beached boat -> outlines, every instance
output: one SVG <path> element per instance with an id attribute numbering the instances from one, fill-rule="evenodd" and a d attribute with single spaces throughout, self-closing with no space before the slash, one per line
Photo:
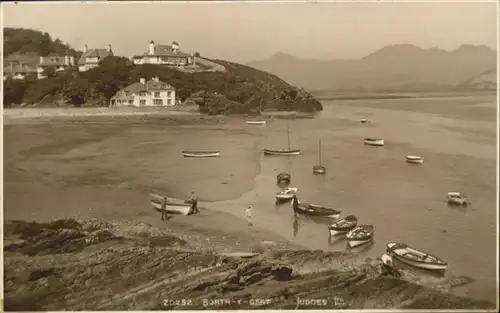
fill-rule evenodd
<path id="1" fill-rule="evenodd" d="M 351 215 L 349 215 L 335 222 L 328 227 L 331 235 L 343 234 L 348 232 L 355 228 L 357 224 L 358 220 L 355 216 Z"/>
<path id="2" fill-rule="evenodd" d="M 276 195 L 276 199 L 279 200 L 291 200 L 298 190 L 298 188 L 294 187 L 289 187 L 282 191 L 277 193 Z"/>
<path id="3" fill-rule="evenodd" d="M 387 252 L 391 254 L 395 258 L 399 261 L 409 265 L 421 268 L 432 270 L 445 270 L 448 266 L 447 262 L 444 261 L 435 256 L 429 254 L 410 247 L 408 245 L 401 243 L 391 242 L 387 244 Z"/>
<path id="4" fill-rule="evenodd" d="M 192 207 L 191 204 L 182 204 L 172 203 L 167 201 L 165 209 L 166 212 L 173 214 L 189 215 Z M 162 211 L 163 203 L 159 201 L 153 200 L 151 200 L 151 203 L 154 209 L 160 212 Z"/>
<path id="5" fill-rule="evenodd" d="M 351 248 L 354 247 L 370 242 L 373 240 L 374 232 L 374 227 L 371 225 L 360 225 L 347 233 L 346 238 L 348 244 Z"/>
<path id="6" fill-rule="evenodd" d="M 201 151 L 189 150 L 185 150 L 181 152 L 184 157 L 219 157 L 220 155 L 220 151 Z"/>
<path id="7" fill-rule="evenodd" d="M 322 157 L 321 144 L 321 140 L 319 140 L 319 164 L 313 166 L 313 173 L 316 174 L 326 174 L 326 167 L 322 165 L 322 160 L 321 155 Z"/>
<path id="8" fill-rule="evenodd" d="M 255 120 L 256 121 L 246 121 L 246 124 L 251 125 L 265 125 L 266 123 L 266 121 L 264 120 L 259 121 Z"/>
<path id="9" fill-rule="evenodd" d="M 373 138 L 366 138 L 364 139 L 364 143 L 365 145 L 380 146 L 384 146 L 384 144 L 385 144 L 383 139 Z"/>
<path id="10" fill-rule="evenodd" d="M 320 205 L 315 204 L 303 203 L 300 202 L 297 197 L 292 197 L 292 207 L 296 206 L 295 201 L 297 201 L 297 213 L 304 215 L 320 217 L 330 217 L 336 219 L 340 217 L 340 211 Z"/>
<path id="11" fill-rule="evenodd" d="M 462 195 L 458 192 L 448 192 L 447 199 L 447 200 L 449 204 L 458 205 L 466 205 L 470 202 L 469 201 L 466 197 Z"/>
<path id="12" fill-rule="evenodd" d="M 277 183 L 279 184 L 284 183 L 289 184 L 291 181 L 291 174 L 290 174 L 286 172 L 281 172 L 283 173 L 279 173 L 276 178 L 277 178 Z"/>
<path id="13" fill-rule="evenodd" d="M 411 155 L 407 155 L 409 156 L 406 156 L 406 161 L 407 163 L 418 164 L 423 164 L 424 160 L 423 157 Z"/>
<path id="14" fill-rule="evenodd" d="M 263 149 L 264 155 L 284 156 L 300 155 L 300 149 L 291 149 L 290 144 L 290 134 L 289 127 L 287 127 L 288 149 Z"/>

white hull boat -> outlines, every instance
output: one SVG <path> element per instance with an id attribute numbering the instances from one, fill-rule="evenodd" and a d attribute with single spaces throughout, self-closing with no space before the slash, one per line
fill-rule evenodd
<path id="1" fill-rule="evenodd" d="M 263 151 L 264 155 L 283 156 L 287 156 L 300 155 L 300 149 L 291 149 L 290 140 L 290 132 L 288 126 L 287 128 L 288 144 L 288 148 L 286 149 L 263 149 Z"/>
<path id="2" fill-rule="evenodd" d="M 251 125 L 265 125 L 266 123 L 266 121 L 246 121 L 246 124 Z"/>
<path id="3" fill-rule="evenodd" d="M 288 187 L 290 188 L 286 188 L 284 191 L 276 193 L 276 199 L 281 200 L 291 200 L 297 192 L 298 190 L 298 188 L 294 187 Z"/>
<path id="4" fill-rule="evenodd" d="M 191 205 L 189 204 L 176 204 L 168 202 L 167 202 L 165 210 L 166 212 L 174 214 L 188 215 L 191 211 Z M 152 200 L 151 203 L 154 209 L 161 212 L 162 210 L 163 204 L 159 202 Z"/>
<path id="5" fill-rule="evenodd" d="M 219 157 L 220 155 L 220 151 L 190 151 L 186 150 L 181 152 L 184 157 L 196 157 L 200 158 L 213 157 Z"/>
<path id="6" fill-rule="evenodd" d="M 409 265 L 425 269 L 432 270 L 444 270 L 447 268 L 448 264 L 442 260 L 434 256 L 410 247 L 408 245 L 401 243 L 391 242 L 387 244 L 387 252 L 392 254 L 395 259 Z"/>
<path id="7" fill-rule="evenodd" d="M 466 205 L 470 202 L 469 201 L 466 197 L 462 195 L 458 192 L 448 192 L 448 195 L 447 200 L 449 204 L 458 205 Z"/>
<path id="8" fill-rule="evenodd" d="M 356 247 L 370 242 L 373 240 L 374 232 L 374 227 L 371 225 L 360 225 L 347 233 L 346 237 L 349 247 Z"/>
<path id="9" fill-rule="evenodd" d="M 418 164 L 423 164 L 424 162 L 423 157 L 417 156 L 409 155 L 407 156 L 406 157 L 406 161 L 407 163 Z"/>
<path id="10" fill-rule="evenodd" d="M 326 174 L 326 168 L 323 164 L 322 166 L 322 153 L 321 146 L 322 148 L 321 141 L 320 139 L 319 142 L 319 164 L 313 166 L 313 174 Z"/>
<path id="11" fill-rule="evenodd" d="M 383 139 L 371 138 L 366 138 L 364 139 L 364 143 L 365 145 L 378 146 L 384 146 L 385 144 L 384 140 Z"/>
<path id="12" fill-rule="evenodd" d="M 335 236 L 335 235 L 344 234 L 348 233 L 350 231 L 356 227 L 358 219 L 354 216 L 353 215 L 349 215 L 339 220 L 338 220 L 329 226 L 330 235 Z"/>

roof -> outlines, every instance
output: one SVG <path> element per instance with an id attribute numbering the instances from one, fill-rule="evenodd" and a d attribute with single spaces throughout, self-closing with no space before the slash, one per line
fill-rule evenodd
<path id="1" fill-rule="evenodd" d="M 158 82 L 153 80 L 149 80 L 145 84 L 138 82 L 132 84 L 122 89 L 115 94 L 112 98 L 118 98 L 122 99 L 125 96 L 141 93 L 139 92 L 143 91 L 150 91 L 175 90 L 175 88 L 170 85 L 160 81 Z"/>
<path id="2" fill-rule="evenodd" d="M 46 56 L 45 58 L 44 56 L 43 62 L 38 65 L 42 66 L 63 66 L 67 65 L 65 61 L 66 56 Z"/>
<path id="3" fill-rule="evenodd" d="M 4 58 L 4 64 L 10 63 L 12 62 L 23 63 L 28 64 L 32 66 L 36 66 L 39 62 L 40 58 L 38 55 L 30 54 L 12 54 Z"/>
<path id="4" fill-rule="evenodd" d="M 98 57 L 98 62 L 103 59 L 109 56 L 113 56 L 113 52 L 106 49 L 91 49 L 86 52 L 82 54 L 78 62 L 78 65 L 82 65 L 87 64 L 86 59 L 88 57 Z"/>
<path id="5" fill-rule="evenodd" d="M 153 54 L 149 54 L 149 52 L 146 52 L 140 55 L 136 56 L 133 57 L 135 58 L 139 58 L 143 56 L 161 56 L 182 57 L 189 57 L 190 55 L 186 53 L 179 51 L 175 52 L 171 45 L 155 45 L 154 48 L 154 52 Z"/>
<path id="6" fill-rule="evenodd" d="M 4 68 L 4 72 L 7 73 L 34 73 L 36 72 L 36 68 L 33 66 L 26 64 L 18 64 L 14 66 L 5 66 Z"/>

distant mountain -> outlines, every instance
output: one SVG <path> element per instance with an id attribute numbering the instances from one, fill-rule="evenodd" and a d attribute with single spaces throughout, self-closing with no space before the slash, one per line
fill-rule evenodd
<path id="1" fill-rule="evenodd" d="M 495 51 L 485 46 L 463 45 L 452 51 L 447 51 L 439 48 L 423 49 L 413 45 L 404 44 L 387 46 L 360 59 L 340 60 L 326 60 L 302 59 L 280 52 L 265 60 L 250 62 L 249 66 L 272 73 L 295 85 L 311 90 L 329 89 L 334 90 L 363 90 L 367 91 L 384 90 L 398 91 L 437 90 L 443 90 L 453 88 L 469 79 L 496 67 L 497 55 Z"/>

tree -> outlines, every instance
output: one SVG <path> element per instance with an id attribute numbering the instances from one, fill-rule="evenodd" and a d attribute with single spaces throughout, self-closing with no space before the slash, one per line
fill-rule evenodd
<path id="1" fill-rule="evenodd" d="M 11 78 L 7 78 L 4 82 L 4 107 L 9 107 L 14 104 L 19 104 L 23 102 L 23 96 L 25 92 L 28 87 L 28 83 L 22 80 L 15 80 Z"/>
<path id="2" fill-rule="evenodd" d="M 43 70 L 42 74 L 46 77 L 50 78 L 55 76 L 56 74 L 56 72 L 54 68 L 52 67 L 45 67 Z"/>
<path id="3" fill-rule="evenodd" d="M 90 90 L 90 85 L 87 79 L 81 78 L 75 78 L 65 85 L 64 89 L 63 89 L 62 93 L 65 99 L 70 102 L 73 106 L 80 107 L 85 103 L 88 98 L 89 88 Z"/>

